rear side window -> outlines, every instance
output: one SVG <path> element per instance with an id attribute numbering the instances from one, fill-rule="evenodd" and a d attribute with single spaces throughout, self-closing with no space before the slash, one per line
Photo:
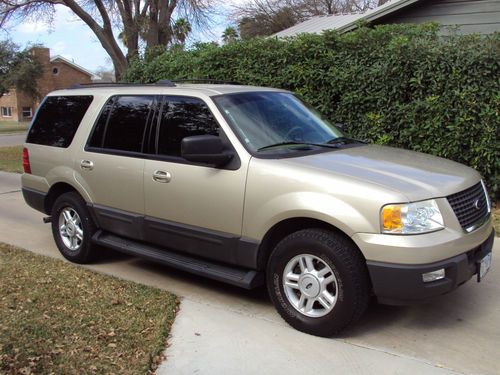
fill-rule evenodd
<path id="1" fill-rule="evenodd" d="M 144 134 L 148 119 L 151 114 L 154 96 L 121 96 L 112 98 L 106 103 L 96 124 L 89 143 L 89 147 L 132 152 L 141 152 Z"/>
<path id="2" fill-rule="evenodd" d="M 218 135 L 219 126 L 206 104 L 201 99 L 185 97 L 166 97 L 161 118 L 158 141 L 158 154 L 172 156 L 181 156 L 181 142 L 183 138 L 198 135 Z"/>
<path id="3" fill-rule="evenodd" d="M 66 148 L 70 145 L 81 121 L 93 99 L 93 96 L 48 96 L 43 102 L 36 115 L 27 137 L 27 143 L 31 143 L 50 146 Z"/>

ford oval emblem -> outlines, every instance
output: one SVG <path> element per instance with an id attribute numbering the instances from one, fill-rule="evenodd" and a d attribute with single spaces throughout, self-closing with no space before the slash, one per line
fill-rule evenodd
<path id="1" fill-rule="evenodd" d="M 476 199 L 473 204 L 473 205 L 477 210 L 481 209 L 482 204 L 481 204 L 482 202 L 478 199 Z"/>

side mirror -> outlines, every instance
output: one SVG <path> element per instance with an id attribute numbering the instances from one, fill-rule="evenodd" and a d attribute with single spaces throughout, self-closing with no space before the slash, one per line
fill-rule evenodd
<path id="1" fill-rule="evenodd" d="M 218 136 L 210 135 L 200 135 L 196 136 L 184 137 L 181 142 L 181 156 L 187 160 L 193 162 L 210 164 L 219 167 L 228 163 L 234 156 L 232 152 L 225 150 L 222 141 Z"/>

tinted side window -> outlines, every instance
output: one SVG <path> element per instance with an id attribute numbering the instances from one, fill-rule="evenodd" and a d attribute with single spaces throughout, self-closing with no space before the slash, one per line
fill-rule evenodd
<path id="1" fill-rule="evenodd" d="M 184 137 L 207 134 L 214 135 L 218 135 L 218 124 L 206 104 L 201 100 L 196 98 L 180 97 L 166 97 L 161 119 L 158 141 L 158 153 L 163 155 L 176 156 L 181 156 L 181 142 Z"/>
<path id="2" fill-rule="evenodd" d="M 114 103 L 117 97 L 113 97 L 107 101 L 103 108 L 95 125 L 88 146 L 101 148 L 103 147 L 104 135 L 110 114 Z"/>
<path id="3" fill-rule="evenodd" d="M 27 142 L 30 143 L 66 148 L 70 145 L 81 121 L 93 99 L 93 96 L 50 96 L 45 99 L 38 111 L 27 137 Z"/>
<path id="4" fill-rule="evenodd" d="M 154 96 L 123 96 L 112 98 L 105 106 L 97 122 L 88 146 L 95 147 L 101 147 L 107 149 L 136 152 L 141 152 L 143 139 L 146 126 L 152 107 Z"/>

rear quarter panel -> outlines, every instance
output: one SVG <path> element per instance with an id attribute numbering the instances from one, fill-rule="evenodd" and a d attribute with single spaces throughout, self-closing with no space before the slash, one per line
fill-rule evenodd
<path id="1" fill-rule="evenodd" d="M 48 192 L 51 186 L 61 182 L 69 184 L 77 190 L 87 202 L 92 202 L 91 197 L 83 186 L 79 184 L 75 177 L 75 156 L 79 148 L 83 149 L 96 117 L 99 112 L 101 107 L 107 96 L 92 94 L 94 98 L 83 118 L 75 134 L 71 143 L 67 148 L 47 146 L 38 144 L 26 143 L 23 145 L 28 149 L 31 169 L 31 174 L 23 174 L 22 179 L 22 186 L 44 192 Z"/>

